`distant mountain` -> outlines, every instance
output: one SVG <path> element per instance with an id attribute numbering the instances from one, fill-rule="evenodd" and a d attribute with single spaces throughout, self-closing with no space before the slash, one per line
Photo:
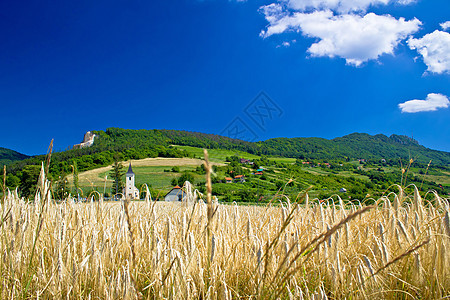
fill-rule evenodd
<path id="1" fill-rule="evenodd" d="M 1 147 L 0 148 L 0 166 L 10 164 L 16 161 L 24 160 L 25 159 L 30 157 L 28 156 L 20 153 L 16 151 Z"/>

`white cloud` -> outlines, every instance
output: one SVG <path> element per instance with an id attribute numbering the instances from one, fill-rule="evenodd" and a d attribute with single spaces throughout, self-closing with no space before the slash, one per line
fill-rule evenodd
<path id="1" fill-rule="evenodd" d="M 444 30 L 446 30 L 450 28 L 450 21 L 445 21 L 447 22 L 440 23 L 441 28 Z"/>
<path id="2" fill-rule="evenodd" d="M 329 10 L 306 13 L 296 12 L 292 14 L 286 14 L 282 9 L 280 5 L 276 4 L 269 7 L 262 8 L 269 25 L 266 30 L 261 32 L 261 36 L 266 37 L 292 30 L 297 31 L 301 31 L 305 36 L 319 39 L 319 41 L 311 45 L 308 51 L 312 56 L 324 56 L 333 57 L 338 56 L 346 59 L 347 64 L 358 66 L 371 59 L 376 59 L 383 54 L 393 54 L 395 47 L 404 39 L 418 30 L 421 23 L 418 19 L 414 19 L 406 22 L 404 18 L 396 19 L 390 15 L 382 16 L 371 13 L 361 16 L 353 14 L 335 15 Z"/>
<path id="3" fill-rule="evenodd" d="M 423 37 L 419 39 L 409 38 L 408 43 L 409 47 L 414 50 L 415 49 L 422 55 L 424 62 L 428 67 L 427 71 L 432 72 L 439 74 L 444 73 L 450 73 L 450 33 L 445 32 L 437 30 L 432 33 L 427 34 Z"/>
<path id="4" fill-rule="evenodd" d="M 430 111 L 435 111 L 440 108 L 447 108 L 450 104 L 448 97 L 444 95 L 435 93 L 430 93 L 425 100 L 410 100 L 405 102 L 398 105 L 402 112 L 407 113 L 425 112 Z"/>
<path id="5" fill-rule="evenodd" d="M 287 0 L 287 6 L 291 9 L 299 11 L 314 10 L 332 10 L 340 13 L 359 12 L 365 12 L 370 6 L 385 5 L 392 3 L 406 5 L 416 1 L 414 0 Z"/>

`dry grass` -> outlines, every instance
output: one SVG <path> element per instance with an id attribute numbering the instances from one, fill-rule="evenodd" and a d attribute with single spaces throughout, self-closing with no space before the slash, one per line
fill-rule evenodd
<path id="1" fill-rule="evenodd" d="M 31 298 L 134 299 L 138 298 L 205 299 L 223 299 L 242 298 L 273 299 L 277 298 L 332 299 L 437 299 L 450 296 L 450 265 L 449 207 L 448 200 L 435 196 L 433 205 L 423 202 L 418 193 L 406 197 L 401 190 L 389 195 L 394 204 L 386 198 L 379 199 L 375 207 L 356 206 L 349 203 L 325 205 L 311 204 L 299 206 L 280 196 L 283 206 L 253 207 L 219 205 L 213 201 L 195 201 L 191 204 L 154 202 L 106 203 L 102 202 L 78 203 L 71 199 L 59 204 L 53 202 L 48 191 L 48 184 L 43 175 L 35 203 L 28 202 L 9 192 L 1 206 L 1 280 L 0 295 L 2 299 Z M 308 200 L 306 196 L 298 198 L 303 204 Z"/>

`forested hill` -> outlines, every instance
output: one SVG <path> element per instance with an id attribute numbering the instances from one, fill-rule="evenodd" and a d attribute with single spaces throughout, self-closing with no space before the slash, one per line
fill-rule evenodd
<path id="1" fill-rule="evenodd" d="M 354 133 L 341 137 L 335 138 L 330 140 L 319 138 L 276 138 L 261 142 L 265 147 L 274 151 L 274 154 L 279 155 L 302 158 L 321 159 L 347 159 L 352 160 L 356 159 L 377 160 L 384 159 L 389 160 L 401 158 L 407 160 L 411 158 L 418 162 L 427 163 L 432 160 L 433 164 L 446 165 L 450 165 L 450 153 L 442 151 L 432 150 L 418 144 L 418 142 L 408 137 L 399 135 L 392 135 L 388 137 L 382 134 L 372 136 L 364 133 Z"/>
<path id="2" fill-rule="evenodd" d="M 355 133 L 329 140 L 321 138 L 275 138 L 264 141 L 253 143 L 217 135 L 175 130 L 131 130 L 115 128 L 109 128 L 105 131 L 98 131 L 94 132 L 100 137 L 96 140 L 95 145 L 102 148 L 129 147 L 143 147 L 153 145 L 160 145 L 167 146 L 172 144 L 192 146 L 213 149 L 233 149 L 245 151 L 257 155 L 274 155 L 306 159 L 335 160 L 353 160 L 357 159 L 376 160 L 396 160 L 400 158 L 406 160 L 412 158 L 418 162 L 427 163 L 432 160 L 433 164 L 450 165 L 450 153 L 446 152 L 428 149 L 409 137 L 398 135 L 387 136 L 380 134 L 372 136 L 364 133 Z"/>
<path id="3" fill-rule="evenodd" d="M 20 153 L 6 148 L 0 147 L 0 166 L 5 165 L 7 165 L 13 162 L 25 159 L 29 157 L 29 156 Z"/>

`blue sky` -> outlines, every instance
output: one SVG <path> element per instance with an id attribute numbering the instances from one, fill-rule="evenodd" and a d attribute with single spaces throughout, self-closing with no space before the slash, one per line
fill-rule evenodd
<path id="1" fill-rule="evenodd" d="M 143 1 L 1 1 L 0 6 L 0 77 L 1 125 L 0 146 L 28 154 L 44 154 L 51 139 L 55 138 L 55 149 L 60 150 L 79 142 L 86 131 L 117 127 L 135 129 L 176 129 L 231 135 L 238 130 L 244 139 L 262 140 L 274 137 L 316 137 L 332 138 L 355 132 L 411 135 L 425 146 L 450 152 L 450 32 L 450 2 L 446 0 L 307 0 L 235 1 L 217 0 Z"/>

